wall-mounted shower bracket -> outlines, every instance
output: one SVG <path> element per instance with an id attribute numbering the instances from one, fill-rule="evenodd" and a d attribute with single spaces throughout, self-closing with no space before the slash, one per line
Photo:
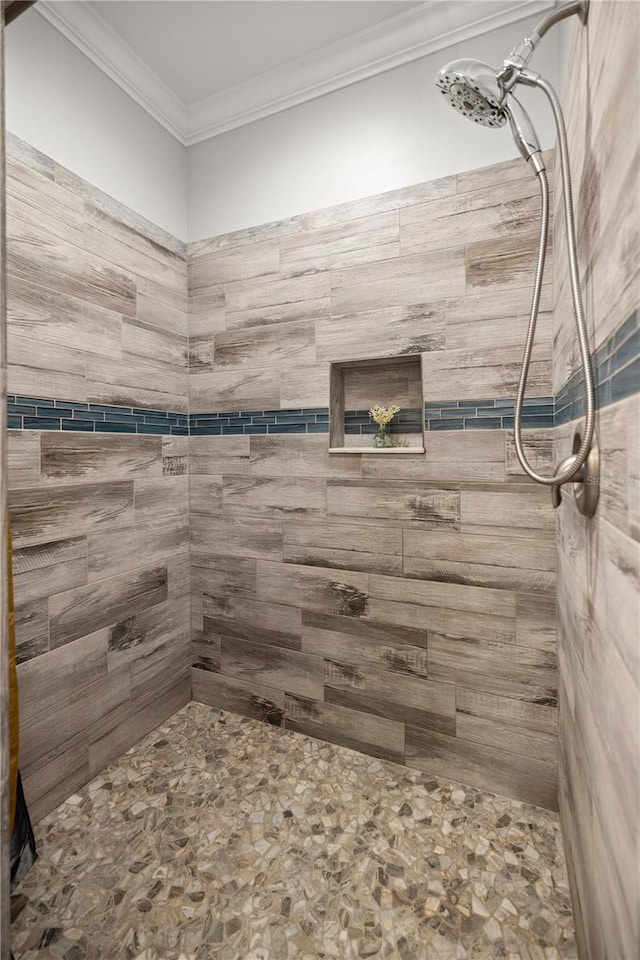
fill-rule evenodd
<path id="1" fill-rule="evenodd" d="M 600 475 L 600 458 L 597 437 L 594 432 L 591 448 L 585 462 L 578 470 L 566 483 L 572 485 L 577 508 L 581 514 L 591 517 L 595 514 L 599 497 Z M 573 445 L 573 455 L 562 461 L 555 469 L 555 475 L 559 474 L 569 466 L 573 460 L 582 443 L 581 433 L 578 429 L 574 434 Z M 561 485 L 555 485 L 551 491 L 553 508 L 559 507 L 562 501 Z"/>
<path id="2" fill-rule="evenodd" d="M 562 20 L 574 15 L 577 15 L 582 25 L 586 25 L 590 0 L 574 0 L 555 9 L 538 24 L 531 35 L 525 38 L 516 45 L 504 62 L 501 70 L 498 74 L 498 78 L 504 97 L 512 89 L 519 80 L 521 73 L 527 66 L 539 42 L 545 35 L 551 27 Z"/>

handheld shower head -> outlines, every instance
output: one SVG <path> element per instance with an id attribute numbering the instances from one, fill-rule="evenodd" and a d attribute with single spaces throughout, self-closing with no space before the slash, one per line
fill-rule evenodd
<path id="1" fill-rule="evenodd" d="M 438 72 L 435 83 L 447 101 L 454 109 L 475 122 L 486 127 L 502 127 L 507 121 L 507 115 L 503 106 L 504 95 L 496 78 L 497 71 L 484 62 L 471 59 L 461 59 L 449 63 Z"/>

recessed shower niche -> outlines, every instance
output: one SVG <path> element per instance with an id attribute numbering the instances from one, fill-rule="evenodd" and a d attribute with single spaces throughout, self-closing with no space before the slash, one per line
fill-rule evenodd
<path id="1" fill-rule="evenodd" d="M 358 360 L 330 364 L 330 453 L 405 454 L 420 455 L 424 453 L 424 410 L 421 354 L 390 358 Z M 387 409 L 393 405 L 400 408 L 388 425 L 389 446 L 375 446 L 374 440 L 379 428 L 370 415 L 370 410 L 376 405 Z"/>

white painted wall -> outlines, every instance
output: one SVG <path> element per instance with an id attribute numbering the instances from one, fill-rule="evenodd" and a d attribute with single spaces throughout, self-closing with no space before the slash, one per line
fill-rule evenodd
<path id="1" fill-rule="evenodd" d="M 433 84 L 435 74 L 442 65 L 457 58 L 474 57 L 498 66 L 518 41 L 531 32 L 539 17 L 505 27 L 339 91 L 205 141 L 188 149 L 188 237 L 195 240 L 282 218 L 515 157 L 517 152 L 508 129 L 490 130 L 472 124 L 449 108 Z M 543 93 L 523 89 L 522 100 L 529 108 L 544 148 L 552 147 L 556 136 Z M 553 83 L 558 83 L 558 35 L 552 30 L 537 49 L 531 65 Z"/>
<path id="2" fill-rule="evenodd" d="M 8 130 L 178 238 L 186 240 L 186 150 L 178 141 L 33 9 L 20 17 L 5 30 L 6 110 Z"/>

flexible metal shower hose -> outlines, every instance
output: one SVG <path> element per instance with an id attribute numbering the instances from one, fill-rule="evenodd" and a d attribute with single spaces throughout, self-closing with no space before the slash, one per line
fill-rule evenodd
<path id="1" fill-rule="evenodd" d="M 558 486 L 572 479 L 584 464 L 591 448 L 595 424 L 595 406 L 594 385 L 586 324 L 582 299 L 576 246 L 571 177 L 566 132 L 561 106 L 555 90 L 546 80 L 538 76 L 534 84 L 543 90 L 551 103 L 558 135 L 570 278 L 573 306 L 583 371 L 586 406 L 584 433 L 579 449 L 563 469 L 553 476 L 539 475 L 527 462 L 522 443 L 522 412 L 528 374 L 534 341 L 544 272 L 548 234 L 549 210 L 549 194 L 548 181 L 544 170 L 538 173 L 541 195 L 541 224 L 531 309 L 516 403 L 514 420 L 515 442 L 518 458 L 525 472 L 535 481 L 544 485 Z"/>

